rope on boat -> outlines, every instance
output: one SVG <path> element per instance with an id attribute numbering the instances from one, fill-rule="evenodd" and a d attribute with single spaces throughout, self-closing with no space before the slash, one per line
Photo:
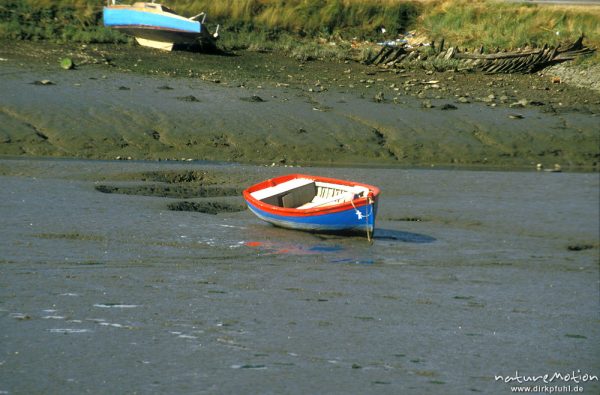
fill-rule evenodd
<path id="1" fill-rule="evenodd" d="M 369 218 L 373 213 L 373 208 L 372 206 L 374 202 L 373 201 L 370 195 L 367 198 L 367 205 L 365 209 L 365 214 L 363 215 L 357 208 L 354 204 L 354 198 L 350 201 L 352 205 L 359 220 L 363 218 L 364 216 L 365 220 L 366 230 L 368 242 L 372 242 L 371 233 L 369 229 Z M 369 215 L 368 211 L 368 207 L 371 207 L 371 212 Z"/>
<path id="2" fill-rule="evenodd" d="M 371 243 L 372 241 L 372 239 L 370 233 L 368 219 L 369 216 L 373 215 L 373 200 L 370 195 L 367 198 L 368 207 L 372 208 L 371 209 L 371 214 L 365 216 L 366 218 L 366 230 L 368 242 Z M 367 211 L 367 209 L 365 209 L 365 214 Z"/>

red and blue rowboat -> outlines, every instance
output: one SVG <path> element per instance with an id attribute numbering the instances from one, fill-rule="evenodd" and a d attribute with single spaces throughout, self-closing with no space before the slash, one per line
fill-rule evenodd
<path id="1" fill-rule="evenodd" d="M 361 183 L 317 176 L 298 174 L 291 174 L 267 180 L 252 186 L 243 191 L 244 198 L 250 210 L 261 219 L 274 225 L 286 228 L 316 232 L 351 233 L 367 233 L 368 238 L 374 232 L 378 200 L 380 191 L 377 187 Z"/>

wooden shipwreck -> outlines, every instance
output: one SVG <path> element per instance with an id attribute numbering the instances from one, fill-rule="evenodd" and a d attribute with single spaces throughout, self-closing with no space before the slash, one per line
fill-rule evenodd
<path id="1" fill-rule="evenodd" d="M 545 45 L 541 48 L 533 48 L 529 47 L 514 51 L 502 51 L 498 49 L 492 53 L 483 53 L 485 48 L 481 47 L 471 52 L 462 51 L 457 47 L 444 48 L 443 39 L 437 47 L 434 42 L 427 46 L 411 47 L 407 45 L 397 46 L 383 46 L 377 54 L 369 59 L 365 63 L 371 65 L 375 65 L 388 68 L 399 68 L 411 62 L 439 60 L 453 61 L 458 68 L 491 73 L 532 73 L 561 62 L 575 59 L 580 56 L 593 53 L 595 49 L 584 46 L 583 41 L 584 37 L 582 34 L 575 42 L 554 47 Z"/>

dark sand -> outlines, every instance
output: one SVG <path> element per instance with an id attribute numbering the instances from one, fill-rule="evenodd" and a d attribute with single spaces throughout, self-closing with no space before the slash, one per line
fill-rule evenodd
<path id="1" fill-rule="evenodd" d="M 285 165 L 374 165 L 533 168 L 539 163 L 547 168 L 559 164 L 563 169 L 598 170 L 600 92 L 553 83 L 549 75 L 486 75 L 460 72 L 388 71 L 351 62 L 298 61 L 276 53 L 239 52 L 234 54 L 168 53 L 138 47 L 97 45 L 71 47 L 19 42 L 0 46 L 0 156 L 206 160 Z M 69 55 L 78 66 L 75 70 L 61 70 L 59 60 Z"/>

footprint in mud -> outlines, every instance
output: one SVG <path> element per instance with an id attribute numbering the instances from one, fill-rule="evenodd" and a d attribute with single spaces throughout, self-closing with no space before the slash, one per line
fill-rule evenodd
<path id="1" fill-rule="evenodd" d="M 244 97 L 240 98 L 240 100 L 250 102 L 257 103 L 264 102 L 266 101 L 259 96 L 257 95 L 253 95 L 249 97 Z"/>
<path id="2" fill-rule="evenodd" d="M 581 244 L 572 244 L 567 246 L 567 250 L 570 251 L 582 251 L 591 249 L 598 248 L 598 245 L 583 243 L 579 243 Z"/>
<path id="3" fill-rule="evenodd" d="M 192 95 L 188 95 L 188 96 L 177 97 L 177 100 L 187 102 L 194 102 L 198 103 L 202 101 L 201 100 Z"/>

